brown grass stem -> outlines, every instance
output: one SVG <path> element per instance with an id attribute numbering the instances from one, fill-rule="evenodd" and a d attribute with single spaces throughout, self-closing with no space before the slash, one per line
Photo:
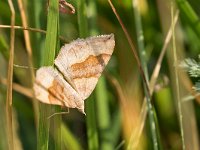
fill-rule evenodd
<path id="1" fill-rule="evenodd" d="M 178 61 L 176 45 L 175 29 L 174 22 L 174 4 L 175 3 L 171 2 L 171 12 L 172 28 L 172 46 L 173 56 L 174 62 L 173 62 L 175 65 L 174 72 L 175 70 L 175 79 L 176 91 L 177 105 L 179 121 L 180 127 L 181 136 L 182 148 L 184 150 L 186 149 L 184 136 L 183 121 L 183 117 L 182 102 L 180 96 L 180 83 L 178 75 L 179 73 L 177 66 L 178 66 Z"/>
<path id="2" fill-rule="evenodd" d="M 13 26 L 14 29 L 26 30 L 30 31 L 37 32 L 41 33 L 46 34 L 46 31 L 41 29 L 33 28 L 25 26 L 24 27 L 22 26 Z M 59 36 L 59 39 L 66 43 L 70 43 L 69 42 L 65 37 L 61 36 Z M 11 25 L 0 25 L 0 28 L 11 28 Z"/>
<path id="3" fill-rule="evenodd" d="M 161 65 L 162 62 L 168 46 L 172 37 L 172 24 L 169 30 L 165 39 L 163 47 L 162 46 L 161 52 L 158 59 L 155 67 L 151 76 L 149 84 L 150 92 L 150 96 L 152 96 L 157 79 L 160 71 Z M 141 110 L 140 117 L 139 116 L 140 120 L 138 127 L 137 125 L 138 129 L 134 130 L 131 137 L 130 142 L 130 143 L 134 143 L 132 147 L 137 147 L 140 138 L 143 130 L 147 114 L 147 103 L 145 99 L 144 97 L 144 99 Z M 177 22 L 179 14 L 179 12 L 177 11 L 174 18 L 174 23 L 173 25 L 175 26 Z"/>
<path id="4" fill-rule="evenodd" d="M 109 3 L 112 9 L 120 24 L 124 32 L 129 44 L 131 47 L 131 49 L 133 53 L 136 60 L 137 64 L 139 68 L 140 73 L 144 82 L 144 84 L 147 90 L 147 94 L 150 95 L 150 92 L 148 83 L 144 73 L 144 71 L 142 67 L 142 65 L 138 56 L 137 52 L 133 43 L 130 36 L 123 23 L 116 10 L 114 6 L 111 1 L 112 0 L 108 0 Z"/>
<path id="5" fill-rule="evenodd" d="M 32 49 L 31 44 L 29 32 L 27 30 L 23 30 L 25 40 L 25 44 L 28 55 L 28 61 L 30 68 L 31 80 L 31 84 L 32 86 L 35 80 L 35 76 L 34 73 L 33 64 Z M 19 8 L 22 21 L 22 23 L 23 27 L 27 27 L 28 25 L 28 23 L 25 11 L 23 2 L 22 0 L 18 0 L 18 4 Z M 35 119 L 36 127 L 38 124 L 38 116 L 39 111 L 38 102 L 37 100 L 33 100 L 33 105 L 35 117 Z M 35 99 L 34 96 L 33 99 Z"/>
<path id="6" fill-rule="evenodd" d="M 13 83 L 13 90 L 17 91 L 17 92 L 26 96 L 30 98 L 33 98 L 33 93 L 32 89 L 30 89 L 20 85 L 21 84 Z M 7 86 L 7 80 L 3 78 L 0 77 L 0 83 L 6 86 Z"/>
<path id="7" fill-rule="evenodd" d="M 8 2 L 11 12 L 11 25 L 10 42 L 10 50 L 8 66 L 7 83 L 7 89 L 6 106 L 6 120 L 7 124 L 8 142 L 8 146 L 9 150 L 14 150 L 13 137 L 13 133 L 12 116 L 12 89 L 13 83 L 12 85 L 13 79 L 13 71 L 14 53 L 14 49 L 15 35 L 15 31 L 14 27 L 15 23 L 15 10 L 13 5 L 12 0 L 8 0 Z"/>

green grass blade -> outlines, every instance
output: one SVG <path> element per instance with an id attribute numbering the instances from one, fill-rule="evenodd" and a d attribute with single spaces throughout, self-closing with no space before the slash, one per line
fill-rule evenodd
<path id="1" fill-rule="evenodd" d="M 86 104 L 86 121 L 87 131 L 88 145 L 88 149 L 91 150 L 98 150 L 99 148 L 98 138 L 98 134 L 96 120 L 96 113 L 95 113 L 96 111 L 95 106 L 94 95 L 91 95 L 90 98 L 87 99 Z"/>
<path id="2" fill-rule="evenodd" d="M 138 44 L 138 48 L 139 54 L 141 61 L 142 67 L 143 67 L 146 80 L 149 81 L 149 77 L 147 69 L 146 54 L 146 52 L 144 46 L 144 38 L 142 26 L 140 13 L 138 7 L 139 9 L 139 4 L 138 6 L 139 1 L 133 1 L 134 12 L 136 25 L 137 40 Z M 145 85 L 144 87 L 146 88 L 144 90 L 147 102 L 148 115 L 150 124 L 151 135 L 152 137 L 154 150 L 157 150 L 158 148 L 158 138 L 156 130 L 157 127 L 156 126 L 154 115 L 153 107 L 151 103 L 151 98 L 148 92 L 148 90 Z"/>
<path id="3" fill-rule="evenodd" d="M 53 120 L 53 129 L 54 133 L 53 134 L 55 142 L 55 148 L 56 150 L 60 150 L 61 148 L 61 130 L 62 116 L 60 115 L 56 115 L 55 117 L 54 115 L 52 122 Z M 52 113 L 52 114 L 55 113 L 61 112 L 61 107 L 59 106 L 53 106 Z M 59 52 L 60 48 L 60 42 L 58 36 L 57 37 L 56 51 L 56 55 Z M 58 31 L 57 35 L 59 35 L 59 12 L 58 15 L 58 24 L 57 29 L 58 27 L 57 31 Z"/>
<path id="4" fill-rule="evenodd" d="M 34 10 L 30 12 L 30 15 L 35 19 L 31 19 L 30 22 L 29 20 L 30 24 L 33 24 L 35 28 L 42 29 L 42 23 L 44 23 L 40 21 L 41 17 L 41 16 L 43 9 L 42 4 L 44 3 L 39 3 L 36 1 L 32 1 L 32 3 L 28 3 L 29 5 L 28 4 L 28 9 L 32 9 Z M 33 57 L 34 65 L 38 67 L 40 64 L 41 63 L 37 60 L 40 60 L 41 48 L 44 44 L 44 39 L 43 41 L 41 33 L 34 33 L 30 32 L 30 34 L 33 38 L 31 42 L 32 42 L 32 48 L 36 51 L 33 51 Z M 45 19 L 45 16 L 43 16 L 42 19 Z M 41 44 L 38 44 L 39 43 Z"/>
<path id="5" fill-rule="evenodd" d="M 57 40 L 57 36 L 58 32 L 57 33 L 58 25 L 58 4 L 57 0 L 53 0 L 49 1 L 48 15 L 47 20 L 47 32 L 46 36 L 45 45 L 44 54 L 42 60 L 42 65 L 53 65 L 54 60 L 56 51 Z"/>
<path id="6" fill-rule="evenodd" d="M 51 65 L 53 65 L 54 60 L 57 46 L 58 28 L 58 19 L 59 15 L 58 4 L 58 0 L 50 0 L 49 3 L 48 13 L 47 22 L 47 31 L 45 43 L 45 47 L 44 52 L 42 58 L 42 65 L 46 66 Z M 48 149 L 49 141 L 49 126 L 50 124 L 49 119 L 47 119 L 50 115 L 51 111 L 51 107 L 55 107 L 53 106 L 52 106 L 44 104 L 40 104 L 39 107 L 39 118 L 38 137 L 38 150 L 46 150 Z"/>
<path id="7" fill-rule="evenodd" d="M 106 82 L 104 77 L 101 77 L 98 82 L 97 86 L 96 87 L 96 102 L 98 123 L 100 138 L 101 149 L 103 150 L 107 150 L 114 149 L 114 146 L 112 142 L 111 143 L 113 137 L 112 136 L 112 130 L 108 130 L 112 128 L 111 125 L 111 117 L 109 111 L 108 98 L 106 86 Z"/>
<path id="8" fill-rule="evenodd" d="M 77 138 L 73 136 L 73 135 L 67 127 L 68 126 L 65 126 L 62 122 L 61 126 L 62 138 L 63 147 L 65 147 L 62 149 L 77 150 L 82 150 L 81 146 L 78 142 Z"/>
<path id="9" fill-rule="evenodd" d="M 194 30 L 194 34 L 195 32 L 197 36 L 200 37 L 200 19 L 191 6 L 188 2 L 189 1 L 183 0 L 176 0 L 176 1 L 178 5 L 182 15 L 184 15 L 184 17 L 191 26 L 191 29 Z"/>
<path id="10" fill-rule="evenodd" d="M 86 5 L 85 0 L 78 0 L 77 3 L 77 10 L 78 20 L 79 34 L 81 38 L 87 37 L 89 35 L 88 28 L 87 18 Z"/>
<path id="11" fill-rule="evenodd" d="M 95 104 L 95 102 L 91 95 L 90 98 L 86 100 L 86 123 L 87 129 L 88 145 L 88 149 L 93 150 L 97 150 L 99 149 L 98 138 L 98 134 L 96 122 Z M 80 0 L 78 1 L 77 2 L 78 21 L 79 29 L 79 33 L 80 37 L 87 37 L 89 35 L 88 32 L 88 26 L 86 13 L 86 9 L 85 0 Z"/>
<path id="12" fill-rule="evenodd" d="M 112 135 L 112 130 L 109 130 L 111 126 L 111 118 L 110 114 L 108 97 L 107 93 L 106 82 L 105 78 L 102 76 L 99 80 L 96 87 L 95 92 L 95 96 L 97 112 L 97 124 L 99 131 L 99 143 L 102 150 L 107 150 L 114 149 L 114 144 L 113 146 L 112 139 L 114 138 Z M 97 27 L 97 11 L 96 0 L 89 0 L 88 2 L 88 6 L 89 18 L 90 27 L 89 29 L 90 35 L 98 35 L 99 33 Z"/>

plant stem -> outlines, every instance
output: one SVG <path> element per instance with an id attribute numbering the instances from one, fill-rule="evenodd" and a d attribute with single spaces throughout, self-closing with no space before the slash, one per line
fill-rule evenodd
<path id="1" fill-rule="evenodd" d="M 8 66 L 7 83 L 7 89 L 6 106 L 6 118 L 7 126 L 8 142 L 8 146 L 9 150 L 14 150 L 13 133 L 12 113 L 12 99 L 13 77 L 13 70 L 14 54 L 14 50 L 15 34 L 15 30 L 13 26 L 15 25 L 15 10 L 13 5 L 12 0 L 8 0 L 9 5 L 11 12 L 11 22 L 10 43 L 10 49 L 9 62 Z"/>
<path id="2" fill-rule="evenodd" d="M 86 104 L 86 123 L 87 129 L 88 145 L 88 149 L 93 150 L 97 150 L 99 149 L 98 138 L 98 134 L 96 122 L 95 106 L 95 102 L 93 98 L 92 100 L 93 95 L 91 95 L 90 98 L 87 99 Z M 88 25 L 86 9 L 85 0 L 78 0 L 77 3 L 77 7 L 78 7 L 77 11 L 78 13 L 78 17 L 79 33 L 80 37 L 87 37 L 89 34 L 88 29 Z"/>
<path id="3" fill-rule="evenodd" d="M 58 19 L 59 15 L 58 4 L 58 0 L 50 0 L 49 3 L 48 9 L 47 26 L 47 31 L 45 43 L 45 47 L 42 59 L 42 66 L 54 65 L 53 64 L 56 52 L 57 45 L 58 29 Z M 55 112 L 55 106 L 50 106 L 45 104 L 41 104 L 40 102 L 39 109 L 39 118 L 38 137 L 38 150 L 48 150 L 49 140 L 49 132 L 50 120 L 48 119 L 47 118 L 51 115 L 49 114 Z M 57 139 L 57 136 L 60 136 L 60 130 L 56 130 L 56 134 L 58 135 L 54 135 L 55 139 Z M 55 115 L 54 120 L 56 120 L 55 116 L 56 117 L 59 117 Z M 53 111 L 53 112 L 51 111 L 52 109 Z M 57 128 L 60 129 L 60 128 L 61 127 Z"/>
<path id="4" fill-rule="evenodd" d="M 188 23 L 192 26 L 191 29 L 193 29 L 197 36 L 200 37 L 200 19 L 191 6 L 188 2 L 189 1 L 183 0 L 176 0 L 178 6 L 179 6 L 181 13 L 183 13 L 184 16 Z"/>
<path id="5" fill-rule="evenodd" d="M 180 129 L 181 135 L 182 145 L 182 149 L 185 150 L 185 141 L 184 137 L 183 122 L 182 105 L 180 95 L 180 91 L 178 73 L 178 68 L 175 66 L 178 66 L 177 59 L 177 52 L 176 48 L 175 35 L 174 17 L 174 9 L 173 11 L 174 7 L 172 2 L 171 11 L 172 27 L 172 45 L 173 53 L 175 68 L 174 67 L 175 75 L 175 79 L 176 91 L 177 95 L 176 93 L 178 112 L 179 119 Z"/>
<path id="6" fill-rule="evenodd" d="M 144 70 L 145 77 L 147 81 L 148 83 L 149 81 L 149 77 L 147 69 L 146 54 L 146 52 L 144 46 L 144 39 L 142 27 L 141 18 L 139 11 L 139 4 L 138 6 L 139 1 L 138 0 L 134 0 L 133 3 L 134 11 L 136 26 L 137 39 L 138 45 L 139 56 L 140 56 L 142 67 Z M 158 139 L 156 131 L 156 125 L 154 115 L 153 106 L 152 108 L 150 93 L 149 95 L 148 90 L 145 85 L 144 86 L 144 91 L 146 96 L 147 104 L 148 114 L 149 118 L 150 126 L 153 142 L 153 144 L 154 150 L 157 150 L 158 148 Z M 142 83 L 144 84 L 146 83 Z"/>

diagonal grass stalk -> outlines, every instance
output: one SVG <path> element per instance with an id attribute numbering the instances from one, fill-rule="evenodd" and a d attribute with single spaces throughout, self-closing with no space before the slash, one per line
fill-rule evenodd
<path id="1" fill-rule="evenodd" d="M 197 131 L 196 119 L 194 119 L 196 115 L 196 113 L 194 113 L 194 107 L 195 103 L 193 101 L 189 101 L 187 102 L 181 103 L 182 107 L 182 112 L 183 128 L 185 137 L 184 138 L 186 149 L 194 149 L 199 148 L 199 143 Z M 193 25 L 198 25 L 198 20 L 196 20 L 196 23 L 192 25 L 189 20 L 188 19 L 195 21 L 192 16 L 189 18 L 188 13 L 191 11 L 195 12 L 195 10 L 190 5 L 190 9 L 193 9 L 193 10 L 191 10 L 187 12 L 182 12 L 187 10 L 188 9 L 182 10 L 181 9 L 178 3 L 181 19 L 180 17 L 180 22 L 177 23 L 176 30 L 174 30 L 176 34 L 173 34 L 177 37 L 175 38 L 176 44 L 177 60 L 183 60 L 186 55 L 185 50 L 183 39 L 180 38 L 179 33 L 180 30 L 184 31 L 182 25 L 181 26 L 182 21 L 186 23 L 184 24 L 190 28 L 190 32 L 186 32 L 187 36 L 186 34 L 186 39 L 191 32 L 195 38 L 199 41 L 199 39 L 197 35 L 196 35 L 198 32 L 194 30 L 194 26 Z M 172 60 L 174 58 L 172 41 L 171 43 L 171 47 L 167 52 L 166 58 L 167 58 L 169 70 L 171 87 L 171 92 L 173 95 L 173 99 L 177 100 L 177 92 L 176 94 L 177 87 L 176 83 L 175 70 L 178 69 L 178 68 Z M 159 6 L 159 12 L 161 16 L 162 28 L 164 34 L 166 34 L 166 29 L 169 28 L 169 21 L 171 22 L 172 18 L 171 17 L 171 12 L 170 8 L 171 2 L 164 1 L 160 1 Z M 178 70 L 179 84 L 180 97 L 181 99 L 186 96 L 185 93 L 189 92 L 190 94 L 192 83 L 191 85 L 191 80 L 188 79 L 187 75 L 183 72 Z M 182 5 L 186 7 L 187 2 L 183 0 L 184 1 L 180 1 Z M 179 117 L 178 108 L 176 104 L 177 115 L 177 118 L 175 118 L 179 120 Z M 182 144 L 181 137 L 179 137 L 180 139 L 180 143 L 179 143 L 181 150 Z M 193 44 L 190 45 L 196 45 L 196 44 L 195 40 L 191 40 Z M 187 29 L 187 27 L 185 28 L 184 26 L 184 29 Z M 177 101 L 175 103 L 178 104 Z"/>
<path id="2" fill-rule="evenodd" d="M 167 34 L 160 54 L 155 67 L 151 76 L 149 84 L 150 90 L 150 96 L 152 97 L 154 90 L 155 85 L 159 75 L 161 67 L 161 64 L 162 62 L 168 46 L 172 36 L 172 28 L 171 26 Z M 135 147 L 138 143 L 143 130 L 146 118 L 147 110 L 146 103 L 147 103 L 146 99 L 144 99 L 141 110 L 140 117 L 141 120 L 139 124 L 141 125 L 139 126 L 138 124 L 138 129 L 137 129 L 132 133 L 131 138 L 129 143 L 129 147 Z M 177 23 L 178 17 L 179 12 L 177 10 L 175 17 L 174 26 Z M 135 138 L 138 139 L 135 142 Z M 134 144 L 135 146 L 133 146 Z M 137 135 L 137 138 L 136 137 Z"/>
<path id="3" fill-rule="evenodd" d="M 146 80 L 149 82 L 149 77 L 147 69 L 146 54 L 146 52 L 144 46 L 144 38 L 142 26 L 140 13 L 139 12 L 139 4 L 138 6 L 139 1 L 138 0 L 134 0 L 133 3 L 134 11 L 136 26 L 137 39 L 138 45 L 139 56 L 140 56 L 142 67 L 143 67 Z M 152 137 L 154 150 L 157 150 L 158 148 L 158 137 L 156 131 L 156 125 L 154 115 L 153 107 L 151 103 L 151 100 L 150 93 L 148 93 L 148 88 L 147 90 L 145 85 L 144 88 L 145 86 L 145 90 L 144 90 L 147 102 L 147 106 L 149 119 L 150 124 L 151 134 Z M 144 82 L 143 84 L 145 84 Z"/>
<path id="4" fill-rule="evenodd" d="M 14 26 L 12 27 L 16 29 L 14 30 L 26 30 L 30 31 L 37 32 L 41 33 L 46 34 L 46 31 L 38 28 L 25 27 L 19 26 Z M 64 38 L 66 37 L 60 36 L 59 35 L 59 39 L 63 41 L 64 42 L 68 43 L 69 41 L 66 39 Z M 11 26 L 9 25 L 0 25 L 0 28 L 11 28 Z"/>

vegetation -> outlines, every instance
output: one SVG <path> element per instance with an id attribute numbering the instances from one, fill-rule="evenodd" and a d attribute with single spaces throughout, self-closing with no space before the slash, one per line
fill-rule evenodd
<path id="1" fill-rule="evenodd" d="M 200 108 L 200 99 L 199 95 L 200 87 L 200 64 L 198 60 L 200 45 L 200 14 L 199 3 L 194 0 L 157 1 L 137 0 L 120 0 L 116 1 L 106 0 L 66 0 L 70 5 L 65 5 L 64 0 L 49 0 L 31 1 L 19 0 L 15 1 L 9 0 L 2 0 L 0 4 L 0 97 L 0 150 L 24 149 L 35 150 L 66 150 L 82 150 L 87 149 L 91 150 L 148 149 L 171 149 L 175 150 L 184 149 L 198 150 L 200 146 L 199 140 Z M 115 34 L 115 49 L 110 61 L 91 96 L 85 102 L 86 116 L 82 114 L 76 109 L 70 109 L 58 106 L 43 104 L 35 99 L 32 88 L 35 78 L 35 71 L 41 66 L 53 65 L 54 60 L 58 53 L 61 46 L 75 39 L 111 33 Z M 75 13 L 72 12 L 75 7 Z"/>

